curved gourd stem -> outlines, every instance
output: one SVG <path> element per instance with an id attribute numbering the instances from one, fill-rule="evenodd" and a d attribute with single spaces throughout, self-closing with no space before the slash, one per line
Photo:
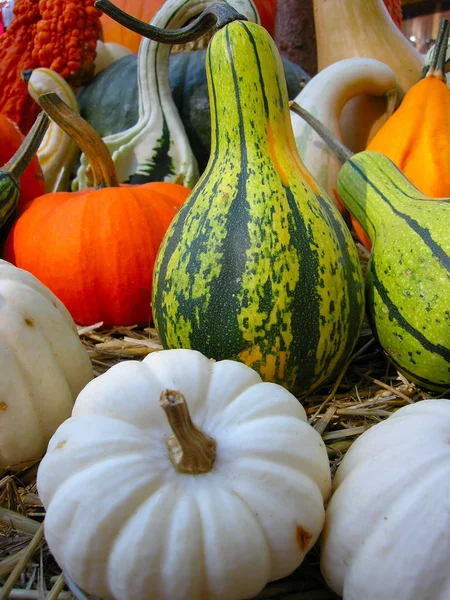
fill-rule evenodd
<path id="1" fill-rule="evenodd" d="M 343 164 L 353 156 L 353 153 L 316 118 L 293 100 L 289 104 L 291 110 L 297 114 L 305 120 L 322 138 L 326 142 L 342 164 Z"/>
<path id="2" fill-rule="evenodd" d="M 120 9 L 108 0 L 97 0 L 94 5 L 114 20 L 125 27 L 147 38 L 160 43 L 172 44 L 181 44 L 190 42 L 203 35 L 212 28 L 218 29 L 235 20 L 247 20 L 245 16 L 237 12 L 234 8 L 227 4 L 223 3 L 214 4 L 206 9 L 191 23 L 183 28 L 172 30 L 168 30 L 151 25 L 133 17 Z"/>
<path id="3" fill-rule="evenodd" d="M 216 458 L 216 441 L 197 428 L 191 419 L 186 401 L 181 392 L 172 390 L 164 390 L 160 398 L 160 405 L 164 411 L 174 435 L 167 439 L 170 459 L 175 468 L 178 472 L 192 475 L 209 472 Z"/>
<path id="4" fill-rule="evenodd" d="M 429 66 L 429 68 L 425 76 L 427 77 L 431 76 L 439 78 L 446 83 L 445 71 L 446 55 L 448 43 L 450 27 L 450 21 L 446 19 L 441 19 L 437 39 L 433 51 L 433 56 Z"/>
<path id="5" fill-rule="evenodd" d="M 81 150 L 85 153 L 91 168 L 95 188 L 100 189 L 106 187 L 119 187 L 116 175 L 114 164 L 107 148 L 99 135 L 92 126 L 87 123 L 77 112 L 72 109 L 54 92 L 49 92 L 38 97 L 37 101 L 41 107 L 56 124 L 67 134 L 74 139 Z"/>
<path id="6" fill-rule="evenodd" d="M 17 185 L 19 185 L 19 180 L 25 170 L 36 153 L 44 137 L 49 125 L 49 118 L 45 113 L 41 113 L 38 117 L 19 148 L 13 156 L 0 170 L 4 172 L 7 172 Z"/>

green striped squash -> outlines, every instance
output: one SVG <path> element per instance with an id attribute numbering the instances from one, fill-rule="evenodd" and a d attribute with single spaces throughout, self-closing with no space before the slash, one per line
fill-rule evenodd
<path id="1" fill-rule="evenodd" d="M 368 151 L 356 154 L 342 166 L 338 179 L 338 191 L 342 201 L 367 233 L 373 244 L 366 282 L 367 309 L 375 335 L 393 363 L 409 379 L 429 389 L 444 389 L 450 387 L 450 200 L 429 199 L 416 189 L 388 158 L 376 152 Z"/>
<path id="2" fill-rule="evenodd" d="M 305 393 L 338 372 L 354 347 L 362 324 L 364 300 L 362 275 L 355 244 L 335 205 L 318 186 L 303 164 L 297 151 L 291 125 L 286 86 L 280 57 L 268 33 L 261 26 L 236 20 L 214 35 L 209 45 L 206 59 L 212 123 L 212 151 L 206 170 L 175 218 L 162 243 L 155 266 L 153 307 L 155 322 L 165 348 L 194 348 L 217 360 L 229 358 L 242 361 L 259 372 L 265 380 L 279 383 L 298 393 Z"/>

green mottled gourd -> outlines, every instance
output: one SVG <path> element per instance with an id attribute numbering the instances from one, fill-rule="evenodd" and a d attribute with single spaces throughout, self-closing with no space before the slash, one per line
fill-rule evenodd
<path id="1" fill-rule="evenodd" d="M 410 182 L 388 157 L 373 151 L 365 151 L 353 155 L 313 117 L 294 103 L 291 108 L 306 119 L 326 140 L 344 163 L 339 173 L 337 187 L 341 200 L 369 237 L 372 244 L 372 250 L 367 269 L 366 284 L 366 304 L 373 331 L 383 349 L 397 369 L 412 381 L 428 389 L 449 389 L 450 382 L 450 199 L 437 199 L 426 197 Z"/>
<path id="2" fill-rule="evenodd" d="M 353 349 L 361 327 L 364 307 L 362 274 L 355 245 L 337 209 L 305 168 L 297 151 L 291 125 L 287 92 L 280 57 L 268 33 L 260 25 L 235 20 L 217 32 L 210 41 L 206 59 L 212 123 L 212 151 L 206 170 L 172 223 L 162 243 L 155 266 L 153 307 L 156 326 L 165 348 L 194 348 L 217 360 L 228 358 L 242 361 L 259 372 L 264 380 L 276 382 L 299 393 L 306 393 L 339 371 Z"/>
<path id="3" fill-rule="evenodd" d="M 343 202 L 369 236 L 373 246 L 366 282 L 368 312 L 376 335 L 391 360 L 407 377 L 426 388 L 447 389 L 450 384 L 450 199 L 439 200 L 424 197 L 386 156 L 368 151 L 353 156 L 341 169 L 338 180 L 338 192 Z"/>

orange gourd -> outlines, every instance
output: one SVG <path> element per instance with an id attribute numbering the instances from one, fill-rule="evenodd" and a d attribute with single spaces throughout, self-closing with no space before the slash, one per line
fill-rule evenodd
<path id="1" fill-rule="evenodd" d="M 368 145 L 367 150 L 377 151 L 389 157 L 412 183 L 425 195 L 432 198 L 450 198 L 450 90 L 447 85 L 445 75 L 445 58 L 450 22 L 443 19 L 430 68 L 426 75 L 408 91 L 399 107 L 380 129 Z M 353 225 L 359 237 L 366 247 L 370 249 L 370 242 L 356 221 L 352 218 Z"/>
<path id="2" fill-rule="evenodd" d="M 102 321 L 105 327 L 111 326 L 148 325 L 151 321 L 151 292 L 154 261 L 164 234 L 172 219 L 190 191 L 180 185 L 163 182 L 132 186 L 118 185 L 111 156 L 96 132 L 54 94 L 44 94 L 38 101 L 54 121 L 76 140 L 89 159 L 95 186 L 75 193 L 59 192 L 42 195 L 34 200 L 13 226 L 6 241 L 4 257 L 17 266 L 29 271 L 57 295 L 66 306 L 77 324 L 87 325 Z"/>
<path id="3" fill-rule="evenodd" d="M 45 193 L 43 174 L 37 156 L 34 156 L 26 169 L 20 179 L 20 194 L 18 207 L 17 209 L 19 213 L 23 211 L 24 207 L 35 198 Z M 16 124 L 7 117 L 0 113 L 0 165 L 7 163 L 19 148 L 25 136 L 21 132 Z"/>

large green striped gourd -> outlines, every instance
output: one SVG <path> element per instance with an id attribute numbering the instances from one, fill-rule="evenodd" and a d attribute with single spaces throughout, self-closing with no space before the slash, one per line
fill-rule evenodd
<path id="1" fill-rule="evenodd" d="M 265 380 L 274 381 L 300 393 L 305 393 L 339 371 L 356 342 L 363 318 L 363 280 L 356 249 L 349 232 L 333 202 L 321 191 L 301 161 L 297 151 L 291 125 L 286 87 L 280 57 L 270 37 L 262 27 L 252 23 L 235 21 L 214 35 L 208 47 L 207 68 L 212 120 L 212 152 L 207 168 L 169 229 L 158 254 L 155 270 L 153 308 L 157 328 L 165 348 L 194 348 L 215 359 L 238 359 L 259 371 Z"/>
<path id="2" fill-rule="evenodd" d="M 356 154 L 342 166 L 338 179 L 338 192 L 343 202 L 369 236 L 373 246 L 366 282 L 367 308 L 374 331 L 381 345 L 396 367 L 410 379 L 429 389 L 450 388 L 450 200 L 429 199 L 416 189 L 388 158 L 376 152 L 367 151 Z"/>

